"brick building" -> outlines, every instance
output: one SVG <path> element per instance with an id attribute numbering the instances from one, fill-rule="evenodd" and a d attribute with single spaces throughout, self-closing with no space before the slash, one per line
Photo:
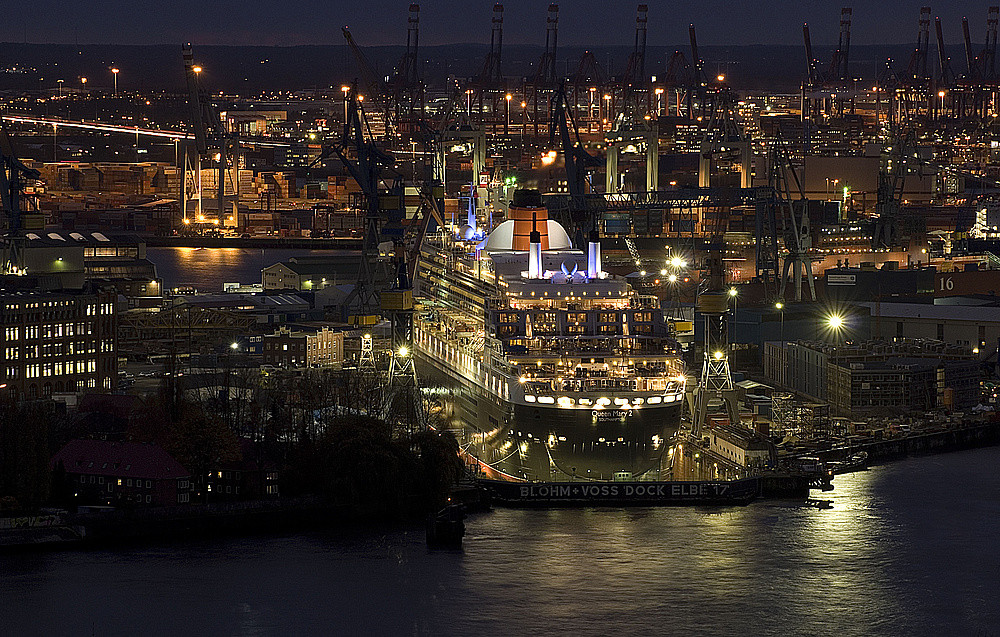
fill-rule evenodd
<path id="1" fill-rule="evenodd" d="M 191 485 L 189 472 L 168 453 L 157 445 L 134 442 L 114 442 L 99 440 L 72 440 L 52 458 L 50 465 L 55 474 L 63 476 L 70 493 L 82 504 L 96 504 L 144 506 L 168 506 L 189 503 Z"/>
<path id="2" fill-rule="evenodd" d="M 290 330 L 284 326 L 272 335 L 263 335 L 262 356 L 262 364 L 286 368 L 329 366 L 342 363 L 344 356 L 344 332 L 332 330 L 325 326 L 317 329 Z"/>

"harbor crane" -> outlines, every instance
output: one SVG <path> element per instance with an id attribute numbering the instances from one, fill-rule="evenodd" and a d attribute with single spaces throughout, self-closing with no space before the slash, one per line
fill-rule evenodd
<path id="1" fill-rule="evenodd" d="M 223 223 L 226 217 L 226 183 L 227 175 L 231 175 L 231 169 L 238 168 L 239 140 L 237 134 L 229 131 L 219 114 L 202 88 L 200 82 L 201 67 L 195 64 L 191 43 L 186 43 L 182 48 L 188 94 L 188 105 L 195 142 L 195 155 L 193 161 L 185 148 L 185 173 L 182 196 L 183 217 L 187 220 L 188 176 L 192 172 L 199 202 L 199 216 L 203 212 L 200 208 L 201 200 L 201 161 L 215 157 L 217 170 L 217 202 L 219 224 Z M 231 178 L 233 190 L 238 205 L 239 193 L 238 178 Z"/>
<path id="2" fill-rule="evenodd" d="M 0 122 L 0 205 L 2 205 L 3 217 L 0 221 L 4 221 L 6 225 L 5 257 L 0 269 L 0 273 L 8 274 L 20 270 L 20 246 L 24 229 L 23 218 L 25 204 L 29 199 L 26 192 L 28 181 L 40 178 L 39 171 L 28 167 L 15 156 L 12 143 L 1 120 Z"/>

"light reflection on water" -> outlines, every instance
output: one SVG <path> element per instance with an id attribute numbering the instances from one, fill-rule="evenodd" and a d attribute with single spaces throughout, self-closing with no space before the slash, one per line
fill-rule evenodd
<path id="1" fill-rule="evenodd" d="M 223 248 L 149 247 L 147 251 L 147 258 L 157 266 L 157 274 L 162 278 L 166 288 L 193 286 L 200 292 L 221 292 L 223 282 L 261 283 L 261 270 L 265 267 L 296 256 L 333 256 L 359 254 L 351 251 L 330 250 Z M 353 282 L 356 272 L 356 264 L 345 272 L 345 282 Z"/>
<path id="2" fill-rule="evenodd" d="M 768 501 L 737 509 L 681 508 L 526 511 L 502 510 L 470 518 L 463 552 L 428 552 L 421 528 L 352 529 L 292 536 L 209 541 L 122 550 L 2 557 L 0 634 L 91 634 L 200 634 L 370 634 L 787 635 L 1000 635 L 998 534 L 1000 519 L 999 447 L 910 460 L 835 479 L 836 490 L 818 497 L 833 500 L 834 509 L 822 510 Z"/>

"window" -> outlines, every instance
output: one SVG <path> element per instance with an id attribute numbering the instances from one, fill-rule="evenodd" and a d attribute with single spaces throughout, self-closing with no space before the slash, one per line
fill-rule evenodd
<path id="1" fill-rule="evenodd" d="M 145 498 L 145 503 L 149 504 L 151 501 L 151 497 L 150 495 L 146 495 Z"/>
<path id="2" fill-rule="evenodd" d="M 147 489 L 151 488 L 151 482 L 150 480 L 146 480 L 145 482 L 145 486 Z"/>
<path id="3" fill-rule="evenodd" d="M 937 340 L 944 341 L 944 323 L 939 323 L 936 327 L 936 336 Z"/>
<path id="4" fill-rule="evenodd" d="M 130 487 L 132 486 L 132 479 L 130 478 L 128 479 L 127 480 L 127 486 Z"/>

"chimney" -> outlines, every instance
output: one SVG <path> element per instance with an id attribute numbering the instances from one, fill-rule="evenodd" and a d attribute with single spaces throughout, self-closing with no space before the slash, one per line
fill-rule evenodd
<path id="1" fill-rule="evenodd" d="M 589 237 L 587 276 L 591 279 L 596 279 L 600 277 L 602 267 L 601 260 L 601 250 L 598 233 L 592 230 Z"/>
<path id="2" fill-rule="evenodd" d="M 529 247 L 529 258 L 528 277 L 532 279 L 538 279 L 542 278 L 542 252 L 541 235 L 537 230 L 533 230 L 530 234 Z"/>
<path id="3" fill-rule="evenodd" d="M 470 185 L 470 190 L 469 205 L 467 215 L 467 223 L 475 232 L 477 228 L 477 214 L 476 216 L 478 192 L 474 180 Z"/>
<path id="4" fill-rule="evenodd" d="M 528 271 L 530 279 L 538 279 L 542 278 L 542 252 L 541 235 L 537 228 L 537 215 L 535 211 L 532 211 L 532 230 L 529 236 L 529 267 Z"/>

